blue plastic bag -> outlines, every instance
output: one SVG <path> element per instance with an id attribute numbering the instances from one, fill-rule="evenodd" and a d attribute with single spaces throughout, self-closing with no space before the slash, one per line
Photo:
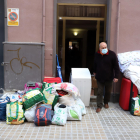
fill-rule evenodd
<path id="1" fill-rule="evenodd" d="M 1 100 L 0 98 L 0 121 L 5 121 L 6 119 L 6 106 L 9 101 L 10 103 L 10 98 L 8 97 L 7 96 L 5 100 Z"/>

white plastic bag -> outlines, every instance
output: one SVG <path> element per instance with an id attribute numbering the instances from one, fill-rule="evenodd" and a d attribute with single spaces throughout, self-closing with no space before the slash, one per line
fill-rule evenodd
<path id="1" fill-rule="evenodd" d="M 36 107 L 38 105 L 36 105 L 34 106 L 28 110 L 26 110 L 24 114 L 26 119 L 28 120 L 26 121 L 33 122 L 35 117 L 35 113 Z"/>
<path id="2" fill-rule="evenodd" d="M 75 104 L 80 106 L 82 115 L 85 115 L 86 113 L 85 105 L 84 104 L 80 98 L 78 98 L 75 100 Z"/>
<path id="3" fill-rule="evenodd" d="M 67 120 L 82 120 L 82 116 L 81 109 L 79 105 L 73 105 L 75 106 L 71 106 L 67 107 Z"/>
<path id="4" fill-rule="evenodd" d="M 65 125 L 67 120 L 67 107 L 63 108 L 58 107 L 62 104 L 57 103 L 54 108 L 54 115 L 52 119 L 52 124 L 63 125 Z"/>

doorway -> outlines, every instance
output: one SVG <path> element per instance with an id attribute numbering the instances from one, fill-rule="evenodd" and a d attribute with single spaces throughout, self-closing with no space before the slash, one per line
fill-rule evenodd
<path id="1" fill-rule="evenodd" d="M 68 83 L 71 70 L 71 68 L 89 68 L 90 71 L 92 75 L 92 72 L 94 59 L 94 55 L 97 50 L 98 50 L 99 44 L 101 42 L 106 40 L 106 5 L 102 4 L 94 4 L 96 5 L 90 4 L 82 4 L 84 5 L 78 4 L 58 4 L 58 10 L 57 8 L 58 13 L 57 26 L 57 43 L 56 52 L 58 55 L 60 63 L 63 78 L 66 83 L 67 81 Z"/>

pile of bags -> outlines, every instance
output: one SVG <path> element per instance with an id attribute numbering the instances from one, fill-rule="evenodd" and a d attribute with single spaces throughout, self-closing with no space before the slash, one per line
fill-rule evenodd
<path id="1" fill-rule="evenodd" d="M 86 113 L 85 105 L 84 104 L 80 98 L 80 94 L 78 89 L 77 88 L 77 87 L 70 83 L 60 83 L 53 81 L 55 82 L 50 81 L 52 82 L 42 82 L 44 83 L 30 82 L 26 83 L 24 87 L 24 91 L 18 91 L 14 94 L 3 96 L 0 100 L 0 121 L 6 121 L 7 124 L 21 124 L 25 122 L 26 121 L 33 122 L 37 126 L 46 126 L 52 124 L 61 125 L 65 125 L 68 119 L 69 120 L 82 120 L 82 115 L 85 115 Z"/>

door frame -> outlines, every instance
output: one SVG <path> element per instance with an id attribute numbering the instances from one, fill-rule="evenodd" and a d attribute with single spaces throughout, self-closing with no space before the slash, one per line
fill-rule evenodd
<path id="1" fill-rule="evenodd" d="M 57 3 L 57 23 L 56 38 L 56 54 L 58 54 L 58 43 L 59 27 L 58 29 L 59 25 L 59 20 L 63 20 L 63 28 L 62 43 L 63 52 L 62 59 L 62 67 L 61 69 L 63 78 L 65 79 L 65 39 L 66 25 L 66 21 L 69 20 L 86 20 L 97 21 L 96 39 L 96 48 L 95 48 L 96 50 L 94 51 L 97 51 L 99 46 L 99 42 L 100 26 L 100 21 L 104 21 L 104 43 L 106 40 L 106 27 L 107 11 L 107 5 L 105 4 L 83 4 L 67 3 Z M 59 6 L 63 6 L 61 5 L 65 6 L 63 5 L 80 6 L 101 6 L 105 7 L 105 16 L 104 18 L 90 17 L 65 17 L 59 16 Z"/>

